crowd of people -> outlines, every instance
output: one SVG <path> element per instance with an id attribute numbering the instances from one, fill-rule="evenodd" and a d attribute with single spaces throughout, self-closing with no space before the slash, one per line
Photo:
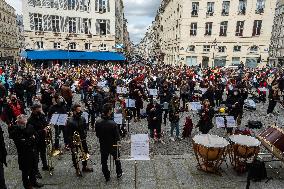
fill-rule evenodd
<path id="1" fill-rule="evenodd" d="M 83 176 L 76 160 L 76 149 L 73 138 L 75 133 L 79 134 L 84 153 L 88 154 L 87 133 L 90 129 L 95 131 L 100 143 L 102 172 L 107 182 L 110 178 L 107 162 L 109 155 L 113 156 L 116 166 L 117 179 L 121 177 L 123 173 L 119 159 L 118 148 L 114 147 L 123 136 L 127 134 L 126 124 L 132 120 L 139 123 L 143 117 L 147 119 L 149 135 L 155 142 L 163 142 L 162 125 L 170 124 L 170 140 L 181 140 L 180 127 L 181 112 L 185 112 L 190 110 L 189 106 L 190 102 L 201 102 L 202 106 L 199 112 L 200 119 L 197 125 L 201 133 L 206 134 L 214 127 L 213 120 L 218 108 L 224 107 L 229 115 L 233 116 L 238 126 L 241 124 L 245 102 L 249 95 L 253 96 L 255 101 L 260 101 L 264 102 L 268 99 L 267 115 L 272 114 L 277 103 L 281 103 L 284 89 L 284 70 L 277 68 L 269 68 L 257 69 L 245 68 L 242 63 L 237 69 L 229 68 L 207 68 L 165 65 L 123 64 L 110 64 L 86 65 L 64 67 L 59 65 L 55 65 L 49 68 L 37 68 L 18 65 L 5 65 L 0 68 L 1 81 L 0 86 L 0 108 L 2 121 L 6 123 L 9 132 L 9 136 L 14 142 L 17 147 L 19 168 L 22 172 L 22 179 L 24 188 L 43 187 L 37 180 L 42 178 L 39 169 L 39 159 L 41 159 L 43 172 L 54 169 L 47 164 L 46 138 L 51 119 L 54 114 L 68 114 L 67 124 L 57 125 L 52 125 L 55 134 L 53 148 L 61 151 L 59 137 L 63 132 L 65 150 L 71 150 L 73 164 L 78 177 Z M 6 188 L 5 183 L 3 166 L 6 165 L 6 151 L 1 124 L 0 131 L 0 188 Z M 113 119 L 115 112 L 123 115 L 122 124 L 117 124 Z M 82 172 L 92 172 L 93 170 L 87 166 L 87 159 L 83 159 L 82 164 Z M 75 102 L 74 94 L 80 95 L 80 102 Z M 129 106 L 129 99 L 135 100 L 134 106 Z M 228 134 L 233 134 L 233 129 L 227 128 Z M 84 110 L 88 113 L 87 117 L 83 116 Z M 126 90 L 118 92 L 119 87 Z"/>

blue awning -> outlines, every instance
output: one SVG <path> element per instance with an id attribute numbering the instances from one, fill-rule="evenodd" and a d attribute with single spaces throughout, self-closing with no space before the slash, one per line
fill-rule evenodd
<path id="1" fill-rule="evenodd" d="M 22 52 L 21 56 L 27 59 L 32 60 L 83 60 L 88 60 L 107 61 L 123 61 L 125 60 L 125 56 L 121 53 L 113 52 L 98 52 L 78 51 L 57 50 L 27 50 L 23 52 Z"/>

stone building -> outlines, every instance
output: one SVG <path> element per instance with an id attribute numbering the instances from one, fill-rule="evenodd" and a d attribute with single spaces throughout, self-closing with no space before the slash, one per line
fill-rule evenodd
<path id="1" fill-rule="evenodd" d="M 284 0 L 278 0 L 276 8 L 276 11 L 274 20 L 273 31 L 271 40 L 270 53 L 271 58 L 270 58 L 272 65 L 277 66 L 284 66 Z"/>
<path id="2" fill-rule="evenodd" d="M 43 0 L 23 0 L 24 29 L 25 35 L 25 49 L 54 49 L 73 50 L 96 51 L 116 51 L 116 45 L 123 43 L 123 39 L 124 33 L 123 29 L 124 19 L 124 8 L 122 0 Z"/>
<path id="3" fill-rule="evenodd" d="M 15 9 L 11 6 L 4 0 L 0 0 L 0 63 L 10 63 L 14 62 L 19 61 L 19 54 L 18 35 L 18 30 L 17 26 L 16 19 Z"/>
<path id="4" fill-rule="evenodd" d="M 185 64 L 191 66 L 202 65 L 203 67 L 212 66 L 222 66 L 237 65 L 243 62 L 249 67 L 264 66 L 268 63 L 269 53 L 269 46 L 271 37 L 273 21 L 273 16 L 275 12 L 276 0 L 208 0 L 204 1 L 196 0 L 163 0 L 157 14 L 159 26 L 157 27 L 159 35 L 159 40 L 161 51 L 164 56 L 163 63 L 170 64 Z"/>

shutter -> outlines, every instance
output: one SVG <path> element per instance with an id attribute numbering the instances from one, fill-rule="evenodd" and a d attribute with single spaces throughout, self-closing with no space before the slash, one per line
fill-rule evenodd
<path id="1" fill-rule="evenodd" d="M 96 34 L 99 35 L 100 35 L 100 29 L 99 24 L 99 20 L 97 18 L 96 23 Z"/>
<path id="2" fill-rule="evenodd" d="M 47 27 L 47 31 L 52 31 L 52 24 L 51 17 L 49 14 L 47 18 L 47 24 L 48 22 Z"/>
<path id="3" fill-rule="evenodd" d="M 107 26 L 106 30 L 107 28 L 106 34 L 110 34 L 110 20 L 107 20 L 106 23 L 106 28 Z"/>
<path id="4" fill-rule="evenodd" d="M 107 11 L 110 12 L 110 2 L 111 1 L 107 0 Z"/>
<path id="5" fill-rule="evenodd" d="M 98 6 L 98 0 L 95 0 L 95 10 L 97 13 L 99 9 Z"/>
<path id="6" fill-rule="evenodd" d="M 60 16 L 60 32 L 65 32 L 64 27 L 64 17 Z"/>
<path id="7" fill-rule="evenodd" d="M 44 20 L 42 20 L 43 24 L 43 31 L 48 31 L 48 28 L 47 30 L 48 26 L 48 19 L 47 21 L 48 16 L 47 15 L 43 15 L 42 19 Z"/>
<path id="8" fill-rule="evenodd" d="M 34 14 L 33 13 L 29 13 L 30 21 L 30 27 L 33 32 L 35 30 L 34 19 Z"/>

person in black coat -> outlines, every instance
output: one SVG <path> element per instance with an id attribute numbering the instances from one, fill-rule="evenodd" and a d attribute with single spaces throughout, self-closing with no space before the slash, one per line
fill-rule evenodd
<path id="1" fill-rule="evenodd" d="M 26 117 L 23 115 L 21 115 L 17 117 L 16 125 L 9 127 L 9 133 L 10 137 L 14 142 L 17 150 L 18 156 L 18 160 L 19 168 L 22 172 L 22 179 L 23 185 L 25 189 L 30 189 L 34 187 L 38 188 L 43 187 L 43 184 L 38 183 L 36 179 L 37 169 L 37 153 L 36 140 L 38 139 L 38 135 L 32 125 L 28 125 Z"/>
<path id="2" fill-rule="evenodd" d="M 198 128 L 199 126 L 199 131 L 203 134 L 208 134 L 209 131 L 213 128 L 213 124 L 212 122 L 214 115 L 214 110 L 210 105 L 210 101 L 207 99 L 206 98 L 203 102 L 203 104 L 202 108 L 199 112 L 200 119 L 197 125 Z"/>
<path id="3" fill-rule="evenodd" d="M 5 182 L 4 171 L 4 165 L 8 166 L 7 165 L 6 160 L 7 152 L 5 146 L 4 137 L 3 135 L 4 131 L 3 133 L 2 129 L 0 125 L 0 188 L 3 189 L 7 189 Z"/>
<path id="4" fill-rule="evenodd" d="M 48 115 L 49 119 L 51 119 L 52 115 L 55 114 L 67 114 L 67 105 L 63 97 L 58 95 L 55 95 L 54 97 L 56 104 L 50 107 Z M 66 148 L 68 144 L 68 139 L 66 135 L 66 130 L 65 125 L 54 125 L 55 131 L 55 141 L 54 148 L 58 150 L 59 150 L 59 137 L 62 131 L 64 140 L 65 146 Z"/>
<path id="5" fill-rule="evenodd" d="M 42 106 L 39 104 L 34 104 L 31 109 L 32 111 L 31 115 L 28 120 L 28 125 L 32 125 L 36 132 L 39 138 L 39 139 L 37 142 L 37 148 L 38 154 L 37 152 L 38 159 L 40 155 L 40 157 L 42 162 L 42 170 L 45 171 L 49 171 L 47 170 L 52 169 L 54 168 L 49 168 L 47 164 L 46 149 L 46 140 L 45 142 L 46 137 L 47 127 L 49 123 L 47 121 L 46 117 L 42 111 Z M 38 168 L 37 178 L 41 178 L 41 176 L 39 170 Z"/>
<path id="6" fill-rule="evenodd" d="M 148 122 L 148 128 L 150 131 L 150 137 L 153 138 L 154 138 L 154 131 L 155 129 L 157 133 L 157 137 L 159 140 L 161 136 L 161 132 L 162 116 L 162 112 L 163 114 L 162 108 L 160 104 L 158 104 L 156 99 L 152 99 L 154 100 L 151 100 L 146 109 L 147 116 Z"/>
<path id="7" fill-rule="evenodd" d="M 122 175 L 121 163 L 119 159 L 120 156 L 118 148 L 118 147 L 114 145 L 118 145 L 118 141 L 120 141 L 120 138 L 119 129 L 117 125 L 112 119 L 112 113 L 113 107 L 112 109 L 112 104 L 106 104 L 103 106 L 102 113 L 102 119 L 98 120 L 95 126 L 96 134 L 99 140 L 100 145 L 101 159 L 102 171 L 107 182 L 110 180 L 110 170 L 109 172 L 107 163 L 109 155 L 113 156 L 113 158 L 115 161 L 117 178 L 120 178 Z"/>
<path id="8" fill-rule="evenodd" d="M 213 86 L 209 86 L 208 90 L 204 93 L 202 97 L 204 100 L 207 99 L 209 100 L 211 106 L 214 107 L 215 105 L 215 97 L 214 90 Z"/>
<path id="9" fill-rule="evenodd" d="M 76 171 L 76 175 L 79 177 L 83 176 L 82 175 L 79 169 L 78 165 L 76 161 L 76 144 L 73 143 L 73 137 L 75 132 L 79 132 L 78 133 L 80 136 L 82 146 L 84 153 L 89 154 L 89 152 L 87 144 L 87 139 L 86 141 L 87 135 L 87 126 L 86 119 L 82 116 L 82 112 L 81 107 L 79 104 L 75 104 L 72 108 L 73 116 L 67 121 L 66 130 L 67 128 L 67 133 L 69 144 L 71 148 L 72 156 L 72 161 Z M 82 161 L 83 168 L 82 169 L 83 172 L 93 172 L 93 169 L 87 167 L 87 161 Z"/>

